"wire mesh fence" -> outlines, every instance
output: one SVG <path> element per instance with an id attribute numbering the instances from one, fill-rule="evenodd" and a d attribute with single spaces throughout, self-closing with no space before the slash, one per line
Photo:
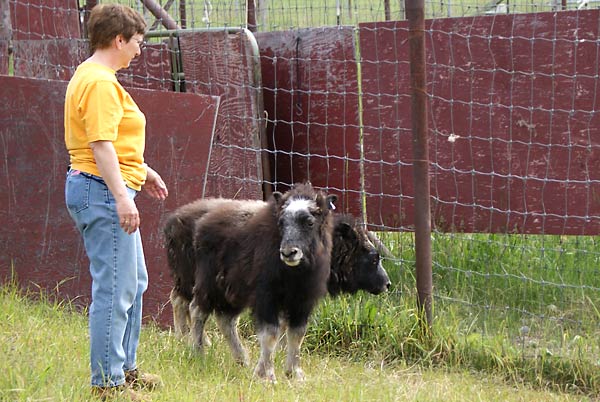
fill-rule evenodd
<path id="1" fill-rule="evenodd" d="M 432 238 L 435 311 L 438 320 L 452 320 L 461 336 L 503 337 L 529 354 L 549 353 L 597 362 L 599 358 L 600 290 L 600 116 L 600 26 L 599 1 L 450 1 L 426 3 L 427 89 L 433 234 Z M 279 190 L 305 178 L 341 195 L 342 209 L 365 217 L 371 228 L 378 231 L 391 253 L 387 260 L 395 283 L 389 298 L 413 297 L 414 240 L 412 162 L 410 63 L 403 1 L 262 0 L 254 5 L 260 78 L 238 74 L 245 64 L 238 62 L 235 75 L 228 70 L 237 48 L 225 39 L 215 48 L 206 39 L 188 38 L 186 62 L 176 62 L 181 43 L 168 36 L 150 39 L 150 50 L 121 78 L 132 85 L 172 91 L 182 76 L 187 88 L 224 97 L 224 120 L 245 122 L 240 129 L 254 133 L 251 141 L 240 143 L 223 135 L 220 142 L 222 161 L 213 174 L 215 195 L 239 196 L 238 183 L 251 183 L 249 194 L 256 197 L 256 185 L 266 182 Z M 8 1 L 12 20 L 12 70 L 14 74 L 66 80 L 84 51 L 69 49 L 66 55 L 56 47 L 64 41 L 85 40 L 80 28 L 85 18 L 84 4 L 62 1 L 12 1 Z M 156 2 L 182 29 L 247 28 L 249 11 L 245 1 L 169 1 Z M 166 29 L 143 1 L 121 1 L 143 12 L 155 32 Z M 266 152 L 271 165 L 266 176 L 257 167 L 262 152 Z M 243 103 L 261 94 L 257 107 L 243 108 Z M 50 27 L 42 14 L 47 10 L 56 17 Z M 247 158 L 243 169 L 223 169 L 223 165 L 236 167 Z M 249 151 L 242 159 L 232 152 Z M 212 67 L 203 69 L 197 66 L 216 62 Z"/>
<path id="2" fill-rule="evenodd" d="M 250 4 L 250 19 L 255 22 L 257 31 L 267 31 L 342 25 L 355 25 L 365 22 L 405 20 L 405 2 L 400 0 L 259 0 L 249 3 L 244 0 L 161 0 L 155 2 L 171 16 L 181 27 L 190 28 L 223 27 L 248 27 L 249 9 Z M 595 9 L 600 7 L 600 0 L 551 0 L 545 1 L 531 0 L 451 0 L 449 1 L 425 1 L 425 18 L 447 18 L 519 13 L 527 13 Z M 159 24 L 140 0 L 118 0 L 121 4 L 126 4 L 137 9 L 153 19 L 152 27 L 158 28 Z"/>

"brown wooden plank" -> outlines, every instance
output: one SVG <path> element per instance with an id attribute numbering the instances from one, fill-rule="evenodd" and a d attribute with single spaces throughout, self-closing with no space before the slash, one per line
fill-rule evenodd
<path id="1" fill-rule="evenodd" d="M 265 32 L 255 34 L 260 50 L 263 81 L 264 105 L 268 115 L 267 136 L 269 140 L 269 148 L 275 150 L 272 159 L 272 175 L 279 191 L 284 190 L 294 182 L 309 180 L 316 186 L 337 194 L 339 198 L 337 205 L 343 211 L 361 215 L 360 179 L 360 139 L 358 105 L 358 86 L 352 27 L 334 27 L 276 32 Z"/>
<path id="2" fill-rule="evenodd" d="M 261 158 L 260 117 L 263 110 L 258 110 L 258 100 L 260 88 L 260 77 L 255 77 L 252 65 L 254 58 L 250 43 L 244 34 L 229 34 L 223 30 L 219 32 L 186 32 L 179 36 L 186 82 L 186 90 L 197 93 L 214 95 L 221 97 L 207 183 L 206 195 L 239 198 L 263 199 L 262 184 L 263 176 Z"/>
<path id="3" fill-rule="evenodd" d="M 4 157 L 4 174 L 0 176 L 0 224 L 4 229 L 0 235 L 0 282 L 8 278 L 14 268 L 21 286 L 29 287 L 39 286 L 51 290 L 59 283 L 58 295 L 63 298 L 76 298 L 81 303 L 89 303 L 90 283 L 88 264 L 79 235 L 76 231 L 64 204 L 64 181 L 69 157 L 64 147 L 63 102 L 67 82 L 2 76 L 0 80 L 0 87 L 7 90 L 0 91 L 0 152 Z M 146 161 L 158 171 L 168 185 L 170 194 L 165 202 L 155 201 L 142 192 L 137 199 L 142 221 L 141 227 L 150 281 L 144 304 L 144 315 L 165 324 L 171 323 L 171 309 L 166 307 L 172 283 L 166 267 L 166 257 L 163 246 L 162 221 L 166 213 L 201 196 L 219 98 L 210 96 L 131 89 L 130 92 L 147 117 Z"/>
<path id="4" fill-rule="evenodd" d="M 554 234 L 600 234 L 600 125 L 598 90 L 594 91 L 598 68 L 596 62 L 599 10 L 588 11 L 507 15 L 433 20 L 427 21 L 427 75 L 428 79 L 431 176 L 433 217 L 436 228 L 443 231 L 539 233 Z M 363 80 L 365 137 L 367 205 L 369 221 L 381 226 L 400 229 L 411 227 L 413 210 L 411 124 L 407 24 L 403 22 L 360 24 L 360 35 Z"/>

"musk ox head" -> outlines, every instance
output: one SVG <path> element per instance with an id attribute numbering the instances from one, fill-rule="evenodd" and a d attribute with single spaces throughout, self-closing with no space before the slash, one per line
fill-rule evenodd
<path id="1" fill-rule="evenodd" d="M 312 264 L 313 257 L 317 252 L 327 256 L 331 249 L 331 243 L 332 219 L 330 211 L 338 197 L 334 195 L 328 195 L 320 191 L 316 191 L 309 183 L 295 185 L 292 189 L 284 194 L 275 191 L 273 195 L 277 208 L 277 220 L 279 232 L 281 237 L 280 250 L 280 258 L 287 266 L 296 267 L 303 262 Z"/>
<path id="2" fill-rule="evenodd" d="M 328 292 L 334 296 L 340 293 L 355 293 L 359 290 L 364 290 L 373 294 L 377 294 L 387 291 L 392 283 L 381 263 L 380 254 L 376 246 L 372 243 L 366 230 L 363 225 L 358 223 L 350 214 L 337 214 L 334 219 L 333 245 L 331 261 L 331 272 L 328 284 Z"/>

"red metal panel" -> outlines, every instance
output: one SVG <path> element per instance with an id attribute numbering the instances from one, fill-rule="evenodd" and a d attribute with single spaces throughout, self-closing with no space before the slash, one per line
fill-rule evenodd
<path id="1" fill-rule="evenodd" d="M 52 289 L 59 283 L 58 296 L 64 298 L 77 298 L 82 303 L 89 303 L 90 283 L 87 260 L 79 237 L 64 205 L 64 182 L 69 156 L 64 148 L 63 103 L 67 82 L 9 77 L 0 77 L 0 87 L 7 90 L 0 91 L 0 152 L 4 157 L 4 172 L 0 177 L 0 225 L 3 229 L 0 234 L 0 281 L 5 280 L 14 269 L 22 286 Z M 166 213 L 201 196 L 217 108 L 218 97 L 131 89 L 130 92 L 147 117 L 146 161 L 160 173 L 168 186 L 170 194 L 165 203 L 155 201 L 142 192 L 137 199 L 142 221 L 141 227 L 151 285 L 145 296 L 145 314 L 165 325 L 171 322 L 171 309 L 166 307 L 172 283 L 168 273 L 162 237 L 162 220 Z"/>
<path id="2" fill-rule="evenodd" d="M 342 210 L 361 216 L 360 181 L 360 143 L 357 70 L 355 59 L 353 27 L 334 27 L 290 31 L 257 33 L 256 37 L 260 48 L 265 110 L 268 114 L 267 134 L 270 148 L 275 150 L 272 160 L 272 176 L 279 190 L 285 190 L 288 184 L 308 179 L 317 187 L 326 189 L 341 196 L 337 204 Z"/>
<path id="3" fill-rule="evenodd" d="M 14 54 L 15 76 L 64 80 L 69 80 L 79 64 L 89 56 L 89 44 L 87 40 L 56 39 L 52 40 L 18 40 L 13 42 Z M 166 43 L 160 44 L 151 44 L 145 47 L 140 56 L 132 61 L 130 67 L 119 71 L 118 76 L 123 85 L 130 87 L 161 90 L 172 90 L 172 85 L 170 52 Z"/>
<path id="4" fill-rule="evenodd" d="M 80 32 L 78 2 L 77 0 L 39 0 L 33 1 L 9 0 L 10 6 L 10 11 L 14 40 L 45 39 L 65 38 L 72 39 L 76 39 L 81 37 Z"/>
<path id="5" fill-rule="evenodd" d="M 89 56 L 88 44 L 87 40 L 75 39 L 54 39 L 52 40 L 17 40 L 13 41 L 14 73 L 15 76 L 34 78 L 42 78 L 58 80 L 69 80 L 73 74 L 78 65 Z"/>
<path id="6" fill-rule="evenodd" d="M 262 183 L 261 142 L 258 116 L 263 112 L 257 109 L 260 83 L 254 75 L 253 67 L 254 57 L 250 43 L 244 34 L 229 34 L 223 30 L 218 32 L 187 32 L 179 35 L 187 91 L 221 96 L 206 188 L 206 195 L 236 198 L 263 199 Z"/>
<path id="7" fill-rule="evenodd" d="M 140 56 L 134 59 L 128 69 L 123 69 L 118 72 L 118 79 L 125 85 L 130 87 L 168 91 L 173 90 L 173 78 L 171 74 L 171 60 L 172 52 L 165 41 L 164 43 L 146 45 L 142 51 Z"/>
<path id="8" fill-rule="evenodd" d="M 399 228 L 411 223 L 414 212 L 412 198 L 414 192 L 412 170 L 412 137 L 410 121 L 411 107 L 409 67 L 408 57 L 407 22 L 393 22 L 385 24 L 361 24 L 360 35 L 362 91 L 363 95 L 363 107 L 365 175 L 365 187 L 368 222 L 376 227 Z"/>
<path id="9" fill-rule="evenodd" d="M 596 62 L 599 10 L 572 12 L 505 15 L 427 21 L 428 37 L 428 79 L 433 215 L 437 230 L 459 230 L 471 232 L 507 232 L 561 234 L 600 234 L 600 187 L 600 116 L 597 112 L 598 93 L 595 89 L 598 71 Z M 364 125 L 375 129 L 365 131 L 366 168 L 367 208 L 370 222 L 394 228 L 410 227 L 412 223 L 412 164 L 407 24 L 403 22 L 361 24 L 360 39 L 363 59 Z"/>

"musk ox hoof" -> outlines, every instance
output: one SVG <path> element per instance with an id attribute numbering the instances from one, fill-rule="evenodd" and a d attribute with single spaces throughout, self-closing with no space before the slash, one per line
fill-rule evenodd
<path id="1" fill-rule="evenodd" d="M 302 369 L 300 368 L 294 368 L 296 369 L 286 371 L 286 376 L 291 379 L 293 379 L 299 382 L 304 382 L 306 378 L 304 373 Z"/>
<path id="2" fill-rule="evenodd" d="M 209 337 L 205 334 L 204 334 L 201 342 L 198 342 L 197 339 L 191 338 L 191 344 L 195 351 L 200 354 L 204 353 L 204 349 L 205 347 L 209 347 L 213 344 L 212 343 Z"/>
<path id="3" fill-rule="evenodd" d="M 247 356 L 243 356 L 245 357 L 235 359 L 236 363 L 243 367 L 248 367 L 249 365 L 249 360 Z"/>
<path id="4" fill-rule="evenodd" d="M 203 342 L 204 346 L 209 347 L 212 345 L 212 342 L 209 336 L 205 334 L 204 334 L 203 338 Z"/>
<path id="5" fill-rule="evenodd" d="M 254 371 L 254 376 L 265 381 L 266 382 L 273 384 L 277 384 L 277 380 L 274 372 L 274 368 L 272 368 L 266 369 L 263 365 L 259 364 L 257 366 Z"/>
<path id="6" fill-rule="evenodd" d="M 194 352 L 199 355 L 204 355 L 204 347 L 203 345 L 199 345 L 196 343 L 192 343 L 192 347 Z"/>

